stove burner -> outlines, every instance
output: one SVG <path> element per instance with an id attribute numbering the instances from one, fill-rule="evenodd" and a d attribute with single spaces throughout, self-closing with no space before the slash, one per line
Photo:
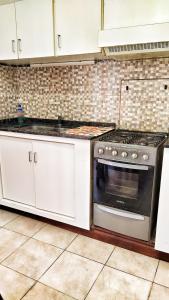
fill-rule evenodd
<path id="1" fill-rule="evenodd" d="M 147 143 L 142 141 L 141 140 L 138 144 L 142 145 L 143 146 L 147 146 Z"/>

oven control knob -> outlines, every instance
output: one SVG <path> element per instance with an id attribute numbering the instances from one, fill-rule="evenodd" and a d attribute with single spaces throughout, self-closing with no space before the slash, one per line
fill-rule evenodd
<path id="1" fill-rule="evenodd" d="M 125 158 L 128 156 L 128 153 L 124 151 L 124 152 L 121 153 L 121 155 L 124 159 Z"/>
<path id="2" fill-rule="evenodd" d="M 144 160 L 148 160 L 149 158 L 150 157 L 146 154 L 143 154 L 143 158 Z"/>
<path id="3" fill-rule="evenodd" d="M 99 154 L 103 154 L 104 153 L 104 149 L 103 148 L 99 148 L 98 151 Z"/>
<path id="4" fill-rule="evenodd" d="M 112 156 L 117 156 L 118 153 L 117 150 L 113 150 L 112 152 Z"/>
<path id="5" fill-rule="evenodd" d="M 131 157 L 134 159 L 136 159 L 138 156 L 138 154 L 136 153 L 132 153 Z"/>

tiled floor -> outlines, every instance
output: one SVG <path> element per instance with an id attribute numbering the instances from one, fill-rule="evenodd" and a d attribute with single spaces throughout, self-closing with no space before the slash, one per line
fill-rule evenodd
<path id="1" fill-rule="evenodd" d="M 161 261 L 130 251 L 86 237 L 77 234 L 36 220 L 6 211 L 0 209 L 0 292 L 5 300 L 77 300 L 153 300 L 169 300 L 169 263 Z"/>

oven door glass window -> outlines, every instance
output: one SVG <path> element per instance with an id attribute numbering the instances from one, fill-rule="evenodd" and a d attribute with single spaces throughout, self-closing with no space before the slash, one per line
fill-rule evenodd
<path id="1" fill-rule="evenodd" d="M 150 214 L 152 194 L 154 173 L 154 168 L 150 166 L 143 166 L 128 164 L 115 163 L 103 160 L 95 159 L 94 166 L 94 187 L 93 194 L 94 202 L 105 205 L 117 208 L 122 209 L 141 214 L 148 215 Z"/>
<path id="2" fill-rule="evenodd" d="M 105 188 L 105 193 L 107 193 L 113 196 L 116 196 L 125 198 L 129 198 L 134 200 L 138 200 L 139 184 L 139 174 L 130 170 L 124 169 L 126 170 L 118 170 L 118 168 L 111 169 L 113 168 L 106 168 L 107 172 L 106 176 L 107 180 L 107 182 Z"/>

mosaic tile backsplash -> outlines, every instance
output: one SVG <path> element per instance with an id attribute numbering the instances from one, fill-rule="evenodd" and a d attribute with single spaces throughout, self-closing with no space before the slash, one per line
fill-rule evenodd
<path id="1" fill-rule="evenodd" d="M 66 119 L 74 120 L 89 121 L 116 122 L 121 128 L 139 130 L 162 131 L 168 131 L 169 125 L 169 58 L 161 58 L 159 59 L 153 59 L 129 61 L 116 61 L 110 60 L 100 61 L 93 65 L 79 66 L 45 67 L 36 68 L 24 67 L 0 67 L 0 118 L 11 117 L 16 116 L 16 108 L 18 101 L 22 101 L 26 117 L 48 118 L 55 119 L 59 115 Z"/>

